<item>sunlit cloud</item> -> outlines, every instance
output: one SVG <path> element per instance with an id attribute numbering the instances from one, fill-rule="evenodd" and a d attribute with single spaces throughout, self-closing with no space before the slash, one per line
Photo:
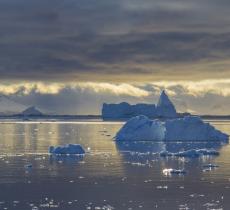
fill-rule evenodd
<path id="1" fill-rule="evenodd" d="M 152 85 L 155 85 L 164 89 L 167 89 L 169 94 L 173 96 L 177 94 L 176 92 L 176 88 L 178 87 L 182 88 L 184 94 L 186 94 L 198 97 L 198 96 L 202 96 L 209 93 L 214 94 L 215 94 L 226 97 L 226 96 L 230 96 L 230 79 L 220 79 L 216 80 L 211 80 L 191 81 L 176 81 L 178 82 L 172 81 L 164 81 L 156 82 Z"/>
<path id="2" fill-rule="evenodd" d="M 225 97 L 230 95 L 230 79 L 224 79 L 216 80 L 212 80 L 190 81 L 162 81 L 150 83 L 108 83 L 92 82 L 60 83 L 28 82 L 11 84 L 0 84 L 0 93 L 6 95 L 19 94 L 23 94 L 27 95 L 33 92 L 43 94 L 57 94 L 61 91 L 65 89 L 79 90 L 84 91 L 89 91 L 97 93 L 107 93 L 113 95 L 124 95 L 138 97 L 147 97 L 154 94 L 157 95 L 159 94 L 161 90 L 165 89 L 170 96 L 175 96 L 179 94 L 191 95 L 196 97 L 204 95 L 208 93 L 220 95 Z M 151 85 L 152 89 L 147 88 Z"/>
<path id="3" fill-rule="evenodd" d="M 150 92 L 130 84 L 126 84 L 124 83 L 120 84 L 102 83 L 85 82 L 83 83 L 52 83 L 34 82 L 28 83 L 30 82 L 24 82 L 26 83 L 10 84 L 1 84 L 0 87 L 0 93 L 7 95 L 18 94 L 23 94 L 27 95 L 31 93 L 32 92 L 43 94 L 57 94 L 64 89 L 69 89 L 76 90 L 74 89 L 85 91 L 89 90 L 90 91 L 97 93 L 106 93 L 114 95 L 125 95 L 137 97 L 144 97 L 149 96 Z"/>

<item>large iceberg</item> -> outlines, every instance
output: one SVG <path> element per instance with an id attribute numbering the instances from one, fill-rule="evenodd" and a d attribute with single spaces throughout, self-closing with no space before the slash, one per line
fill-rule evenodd
<path id="1" fill-rule="evenodd" d="M 172 120 L 167 120 L 165 123 L 166 132 L 165 135 L 165 139 L 168 141 L 180 140 L 187 141 L 207 141 L 211 140 L 215 141 L 222 140 L 227 140 L 229 136 L 225 134 L 218 130 L 214 128 L 211 124 L 203 122 L 200 117 L 192 116 L 188 117 L 186 117 L 178 119 Z"/>
<path id="2" fill-rule="evenodd" d="M 165 128 L 164 123 L 158 120 L 151 120 L 147 117 L 142 115 L 131 118 L 130 120 L 127 121 L 127 122 L 119 131 L 116 135 L 116 140 L 135 141 L 149 141 L 153 140 L 160 141 L 164 140 L 165 132 Z"/>
<path id="3" fill-rule="evenodd" d="M 157 120 L 151 120 L 145 116 L 136 116 L 127 121 L 123 127 L 119 130 L 115 137 L 116 141 L 224 141 L 228 141 L 228 135 L 216 129 L 211 125 L 202 121 L 200 117 L 192 116 L 187 116 L 183 118 L 168 120 L 164 122 Z"/>
<path id="4" fill-rule="evenodd" d="M 134 105 L 131 105 L 125 102 L 123 102 L 119 104 L 110 104 L 104 103 L 102 109 L 102 115 L 103 119 L 116 119 L 129 118 L 140 115 L 144 115 L 150 118 L 174 118 L 178 116 L 178 115 L 174 106 L 167 95 L 166 95 L 165 91 L 162 91 L 157 106 L 154 104 L 146 104 L 142 103 Z"/>

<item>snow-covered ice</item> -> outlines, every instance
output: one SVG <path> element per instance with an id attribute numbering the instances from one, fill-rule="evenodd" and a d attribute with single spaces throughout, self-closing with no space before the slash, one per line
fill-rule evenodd
<path id="1" fill-rule="evenodd" d="M 56 154 L 72 154 L 83 155 L 85 154 L 85 150 L 83 148 L 80 144 L 65 144 L 67 145 L 59 146 L 50 146 L 49 149 L 49 153 Z"/>
<path id="2" fill-rule="evenodd" d="M 163 122 L 159 120 L 150 120 L 148 117 L 140 115 L 132 118 L 126 122 L 124 126 L 118 131 L 115 137 L 116 141 L 223 141 L 227 142 L 229 136 L 226 134 L 218 130 L 214 127 L 208 123 L 204 122 L 200 117 L 192 116 L 187 116 L 182 118 L 167 120 Z"/>

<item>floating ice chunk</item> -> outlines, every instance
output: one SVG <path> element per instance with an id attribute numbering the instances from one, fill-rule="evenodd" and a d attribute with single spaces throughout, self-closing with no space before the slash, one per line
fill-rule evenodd
<path id="1" fill-rule="evenodd" d="M 116 140 L 121 141 L 224 141 L 228 141 L 228 135 L 216 129 L 211 125 L 202 121 L 201 118 L 192 116 L 187 116 L 183 118 L 170 120 L 166 120 L 164 123 L 158 120 L 151 120 L 145 116 L 141 115 L 132 118 L 126 122 L 126 124 L 120 129 L 116 135 Z"/>
<path id="2" fill-rule="evenodd" d="M 195 150 L 197 149 L 190 149 L 192 150 L 183 151 L 175 153 L 171 153 L 166 151 L 160 153 L 160 156 L 163 157 L 169 157 L 171 156 L 180 157 L 193 158 L 197 158 L 201 156 L 208 156 L 206 155 L 214 156 L 218 156 L 219 154 L 219 152 L 215 150 L 199 149 Z"/>
<path id="3" fill-rule="evenodd" d="M 105 119 L 125 119 L 136 116 L 140 115 L 144 115 L 149 117 L 152 118 L 158 118 L 156 117 L 165 118 L 174 118 L 178 116 L 178 115 L 174 106 L 165 92 L 166 91 L 162 91 L 158 102 L 157 105 L 153 104 L 142 104 L 144 103 L 139 104 L 131 105 L 128 103 L 124 102 L 117 104 L 110 104 L 104 103 L 102 109 L 102 118 Z"/>
<path id="4" fill-rule="evenodd" d="M 116 135 L 116 140 L 121 141 L 152 141 L 150 140 L 162 141 L 164 138 L 165 128 L 162 122 L 161 122 L 157 120 L 151 120 L 145 116 L 141 115 L 132 118 L 129 120 L 127 122 L 119 131 Z"/>
<path id="5" fill-rule="evenodd" d="M 212 163 L 204 165 L 203 164 L 203 168 L 218 168 L 219 166 L 215 164 L 210 164 Z"/>
<path id="6" fill-rule="evenodd" d="M 183 175 L 187 173 L 186 172 L 184 169 L 177 169 L 170 168 L 166 169 L 163 169 L 163 174 L 168 176 L 169 175 L 175 174 L 179 175 Z"/>
<path id="7" fill-rule="evenodd" d="M 32 164 L 26 164 L 24 167 L 27 169 L 32 168 Z"/>
<path id="8" fill-rule="evenodd" d="M 65 144 L 67 145 L 59 146 L 50 146 L 49 149 L 49 153 L 56 154 L 72 154 L 83 155 L 85 154 L 85 150 L 83 148 L 80 144 Z"/>

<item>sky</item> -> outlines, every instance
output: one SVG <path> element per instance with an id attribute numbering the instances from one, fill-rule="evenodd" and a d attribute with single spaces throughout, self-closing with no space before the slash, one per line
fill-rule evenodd
<path id="1" fill-rule="evenodd" d="M 216 114 L 220 115 L 229 114 L 230 92 L 230 0 L 93 0 L 0 0 L 0 94 L 8 96 L 13 100 L 28 106 L 35 105 L 46 113 L 65 114 L 100 114 L 102 102 L 117 103 L 124 101 L 131 103 L 156 103 L 162 88 L 166 90 L 178 110 L 182 112 L 187 111 L 198 114 Z"/>

